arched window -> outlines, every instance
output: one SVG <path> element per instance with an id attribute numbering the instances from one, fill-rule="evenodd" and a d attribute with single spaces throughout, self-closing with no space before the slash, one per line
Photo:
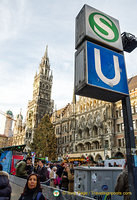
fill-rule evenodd
<path id="1" fill-rule="evenodd" d="M 82 131 L 83 130 L 79 129 L 78 136 L 79 139 L 82 139 Z"/>
<path id="2" fill-rule="evenodd" d="M 97 126 L 94 126 L 93 129 L 93 135 L 94 137 L 98 135 L 98 131 Z"/>
<path id="3" fill-rule="evenodd" d="M 89 137 L 90 136 L 89 132 L 89 128 L 88 127 L 85 129 L 85 133 L 86 137 Z"/>

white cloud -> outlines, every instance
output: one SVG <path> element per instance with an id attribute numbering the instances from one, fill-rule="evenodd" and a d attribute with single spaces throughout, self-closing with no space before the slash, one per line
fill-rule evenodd
<path id="1" fill-rule="evenodd" d="M 2 41 L 11 39 L 13 40 L 18 38 L 26 28 L 28 28 L 30 17 L 29 18 L 30 13 L 27 8 L 26 5 L 27 5 L 25 0 L 17 1 L 19 0 L 13 0 L 12 2 L 8 0 L 4 0 L 6 1 L 0 1 L 0 30 L 3 30 L 1 31 L 0 32 L 0 39 L 1 43 Z"/>

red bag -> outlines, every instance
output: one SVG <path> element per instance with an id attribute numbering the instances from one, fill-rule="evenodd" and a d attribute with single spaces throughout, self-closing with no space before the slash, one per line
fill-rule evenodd
<path id="1" fill-rule="evenodd" d="M 54 179 L 54 184 L 57 185 L 57 179 Z"/>

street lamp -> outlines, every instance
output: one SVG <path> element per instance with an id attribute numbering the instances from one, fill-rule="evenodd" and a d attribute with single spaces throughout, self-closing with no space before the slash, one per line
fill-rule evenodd
<path id="1" fill-rule="evenodd" d="M 121 34 L 123 46 L 123 50 L 129 53 L 133 51 L 137 46 L 137 39 L 133 34 L 125 32 L 124 32 Z"/>

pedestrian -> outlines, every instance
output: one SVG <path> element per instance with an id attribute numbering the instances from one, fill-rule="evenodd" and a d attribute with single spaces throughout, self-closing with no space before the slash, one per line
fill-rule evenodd
<path id="1" fill-rule="evenodd" d="M 49 180 L 49 176 L 51 171 L 51 164 L 49 163 L 47 167 L 48 174 L 48 178 Z"/>
<path id="2" fill-rule="evenodd" d="M 55 165 L 51 170 L 49 177 L 50 179 L 50 186 L 52 187 L 56 187 L 57 185 L 57 176 L 56 171 L 57 173 L 57 168 Z"/>
<path id="3" fill-rule="evenodd" d="M 42 189 L 40 184 L 40 180 L 37 174 L 33 174 L 33 172 L 27 179 L 26 186 L 25 184 L 24 190 L 19 199 L 20 200 L 46 200 L 43 194 L 42 193 Z"/>
<path id="4" fill-rule="evenodd" d="M 44 161 L 43 160 L 39 160 L 38 164 L 39 166 L 37 172 L 37 173 L 40 178 L 40 182 L 44 182 L 48 180 L 48 173 L 47 169 L 44 165 Z"/>
<path id="5" fill-rule="evenodd" d="M 27 173 L 26 166 L 26 160 L 24 159 L 25 160 L 21 160 L 18 164 L 17 162 L 16 171 L 16 176 L 20 177 L 21 178 L 25 178 L 26 179 L 28 175 Z"/>
<path id="6" fill-rule="evenodd" d="M 32 158 L 30 156 L 26 158 L 26 167 L 27 175 L 30 175 L 34 170 L 34 168 L 32 162 Z"/>
<path id="7" fill-rule="evenodd" d="M 74 192 L 74 170 L 72 167 L 70 170 L 70 167 L 66 167 L 66 171 L 68 176 L 69 183 L 68 184 L 68 191 L 70 192 Z"/>
<path id="8" fill-rule="evenodd" d="M 129 192 L 128 175 L 127 163 L 126 161 L 123 169 L 123 170 L 119 175 L 117 179 L 117 181 L 115 187 L 115 192 L 121 192 L 121 196 L 122 195 L 124 196 L 124 200 L 130 200 L 130 195 L 127 195 Z M 124 194 L 125 192 L 125 196 Z"/>
<path id="9" fill-rule="evenodd" d="M 61 175 L 62 177 L 62 173 L 64 169 L 61 165 L 58 164 L 57 167 L 57 173 L 56 171 L 57 177 L 57 182 L 60 189 L 61 189 L 62 180 Z"/>
<path id="10" fill-rule="evenodd" d="M 62 178 L 61 189 L 65 191 L 68 191 L 68 186 L 69 182 L 68 178 L 68 174 L 66 170 L 66 168 L 69 166 L 67 165 L 66 164 L 61 177 Z"/>
<path id="11" fill-rule="evenodd" d="M 0 164 L 0 199 L 5 200 L 10 200 L 11 198 L 11 190 L 12 192 L 10 184 L 9 183 L 9 174 L 7 172 L 3 171 L 2 172 L 3 168 L 2 164 Z"/>

